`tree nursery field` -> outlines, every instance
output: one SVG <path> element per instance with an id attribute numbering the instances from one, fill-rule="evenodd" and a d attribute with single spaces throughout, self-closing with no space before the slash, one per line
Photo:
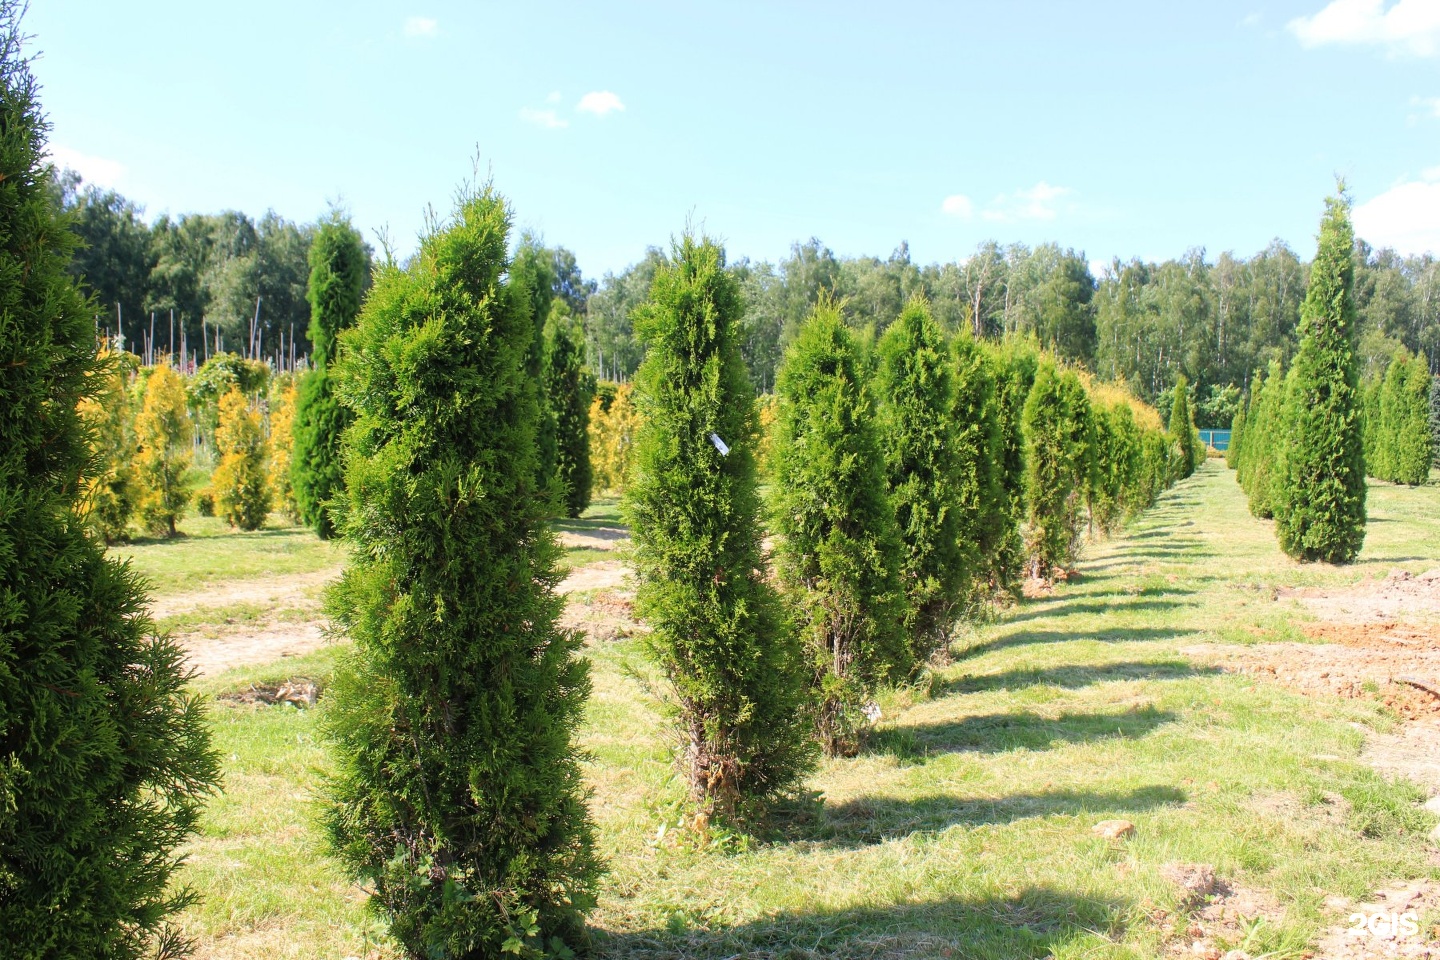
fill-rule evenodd
<path id="1" fill-rule="evenodd" d="M 1370 533 L 1357 564 L 1342 569 L 1299 565 L 1277 550 L 1268 522 L 1251 518 L 1231 472 L 1213 459 L 1122 534 L 1092 546 L 1074 578 L 968 629 L 924 683 L 887 692 L 875 730 L 857 756 L 826 760 L 805 785 L 810 794 L 758 836 L 692 828 L 646 665 L 623 566 L 624 532 L 608 500 L 559 528 L 575 554 L 613 552 L 574 569 L 600 585 L 567 593 L 564 621 L 586 629 L 595 685 L 580 737 L 607 876 L 590 920 L 599 957 L 1154 957 L 1242 951 L 1257 958 L 1343 957 L 1402 956 L 1345 933 L 1355 911 L 1415 911 L 1431 940 L 1440 921 L 1440 858 L 1427 837 L 1437 819 L 1420 804 L 1440 787 L 1440 696 L 1394 682 L 1391 675 L 1440 676 L 1440 579 L 1386 610 L 1382 588 L 1440 568 L 1440 488 L 1370 485 Z M 327 852 L 317 819 L 317 783 L 329 766 L 315 729 L 340 643 L 319 643 L 299 655 L 248 664 L 198 679 L 224 770 L 224 793 L 209 805 L 181 876 L 204 896 L 182 919 L 203 957 L 387 957 L 400 955 Z M 324 622 L 306 587 L 338 570 L 332 549 L 295 528 L 222 534 L 199 523 L 192 538 L 129 547 L 174 628 L 196 654 L 261 631 L 321 634 Z M 318 687 L 319 702 L 266 702 L 284 685 Z M 1121 819 L 1135 830 L 1111 840 L 1096 826 Z"/>

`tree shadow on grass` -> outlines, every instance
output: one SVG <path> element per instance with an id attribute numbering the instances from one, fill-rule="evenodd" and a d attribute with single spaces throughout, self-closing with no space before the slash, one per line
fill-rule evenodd
<path id="1" fill-rule="evenodd" d="M 1023 630 L 979 642 L 956 650 L 954 654 L 957 659 L 969 659 L 1000 650 L 1036 644 L 1060 643 L 1084 640 L 1094 640 L 1119 643 L 1152 642 L 1177 639 L 1197 632 L 1191 629 L 1119 628 L 1111 627 L 1088 634 L 1057 630 Z"/>
<path id="2" fill-rule="evenodd" d="M 935 957 L 952 956 L 969 960 L 1034 960 L 1052 955 L 1069 943 L 1122 936 L 1131 905 L 1121 900 L 1083 897 L 1044 886 L 1033 886 L 1007 896 L 960 898 L 847 909 L 791 911 L 733 926 L 708 925 L 702 916 L 709 903 L 675 906 L 667 927 L 627 933 L 596 931 L 594 957 L 621 960 L 816 960 L 823 958 Z"/>
<path id="3" fill-rule="evenodd" d="M 824 809 L 823 823 L 816 826 L 816 841 L 829 846 L 860 847 L 922 833 L 936 833 L 952 827 L 1006 824 L 1022 819 L 1061 815 L 1117 816 L 1183 804 L 1188 798 L 1184 792 L 1169 785 L 1150 785 L 1127 791 L 1059 790 L 1016 794 L 991 798 L 967 798 L 950 794 L 938 794 L 905 800 L 881 797 L 863 797 Z"/>
<path id="4" fill-rule="evenodd" d="M 1108 599 L 1098 598 L 1081 602 L 1045 601 L 1043 607 L 1038 603 L 1033 607 L 1005 617 L 1003 622 L 1007 624 L 1019 623 L 1034 620 L 1076 615 L 1103 614 L 1118 614 L 1147 611 L 1156 612 L 1194 606 L 1191 602 L 1156 598 L 1145 598 L 1143 591 L 1140 595 L 1118 594 Z"/>
<path id="5" fill-rule="evenodd" d="M 864 753 L 889 755 L 910 763 L 922 763 L 933 754 L 962 752 L 999 753 L 1022 749 L 1034 751 L 1047 750 L 1059 745 L 1085 743 L 1109 739 L 1140 739 L 1158 728 L 1177 721 L 1176 713 L 1147 706 L 1139 709 L 1108 712 L 1065 712 L 1055 716 L 1044 716 L 1029 711 L 977 715 L 931 723 L 905 724 L 882 728 L 873 732 L 866 743 Z"/>
<path id="6" fill-rule="evenodd" d="M 119 546 L 128 547 L 155 547 L 206 544 L 219 544 L 236 539 L 256 539 L 303 538 L 311 532 L 306 528 L 290 526 L 281 528 L 263 528 L 253 531 L 242 531 L 234 528 L 218 534 L 189 534 L 181 530 L 173 537 L 145 535 L 131 538 Z"/>
<path id="7" fill-rule="evenodd" d="M 1033 668 L 1022 667 L 991 674 L 968 675 L 946 680 L 936 694 L 942 695 L 1013 690 L 1030 686 L 1045 685 L 1074 689 L 1106 682 L 1137 680 L 1169 680 L 1216 674 L 1220 672 L 1216 667 L 1197 667 L 1185 661 L 1165 660 L 1161 661 L 1121 661 L 1098 665 L 1081 665 L 1069 664 L 1055 667 Z"/>

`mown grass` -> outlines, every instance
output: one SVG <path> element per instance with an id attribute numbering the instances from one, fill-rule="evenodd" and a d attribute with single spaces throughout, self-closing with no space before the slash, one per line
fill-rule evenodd
<path id="1" fill-rule="evenodd" d="M 582 737 L 600 842 L 610 867 L 592 922 L 597 953 L 609 957 L 815 957 L 1140 958 L 1160 955 L 1164 912 L 1177 909 L 1179 894 L 1159 873 L 1171 861 L 1210 863 L 1230 882 L 1275 893 L 1285 915 L 1252 925 L 1242 946 L 1254 956 L 1299 957 L 1321 929 L 1345 921 L 1325 911 L 1326 895 L 1363 896 L 1385 881 L 1440 874 L 1424 839 L 1434 819 L 1417 808 L 1418 787 L 1385 781 L 1357 760 L 1366 730 L 1388 730 L 1394 722 L 1375 704 L 1298 694 L 1196 664 L 1183 648 L 1293 621 L 1292 607 L 1271 599 L 1274 585 L 1349 582 L 1400 567 L 1419 571 L 1440 563 L 1440 489 L 1373 488 L 1370 533 L 1360 563 L 1344 569 L 1295 565 L 1277 551 L 1269 525 L 1249 518 L 1230 473 L 1212 462 L 1121 537 L 1092 547 L 1079 579 L 965 633 L 951 662 L 923 688 L 895 690 L 882 699 L 885 718 L 860 757 L 824 763 L 810 783 L 818 797 L 786 811 L 757 837 L 683 830 L 682 789 L 673 776 L 662 709 L 647 695 L 635 640 L 593 646 L 594 692 Z M 215 704 L 212 719 L 226 768 L 226 794 L 209 809 L 184 877 L 208 898 L 184 917 L 207 957 L 392 956 L 394 950 L 325 854 L 313 800 L 325 765 L 312 710 Z M 329 650 L 204 681 L 205 694 L 299 674 L 325 679 L 339 651 Z M 1092 834 L 1093 823 L 1113 816 L 1136 823 L 1134 838 L 1114 844 Z"/>

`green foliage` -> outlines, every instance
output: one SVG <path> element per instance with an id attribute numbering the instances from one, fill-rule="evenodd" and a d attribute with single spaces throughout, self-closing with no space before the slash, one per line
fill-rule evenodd
<path id="1" fill-rule="evenodd" d="M 273 383 L 269 400 L 269 433 L 267 447 L 267 461 L 269 465 L 270 483 L 276 508 L 280 510 L 293 522 L 300 522 L 301 518 L 293 487 L 292 464 L 294 449 L 293 427 L 298 394 L 294 376 L 287 374 Z"/>
<path id="2" fill-rule="evenodd" d="M 218 777 L 200 702 L 187 691 L 183 651 L 167 636 L 156 634 L 141 581 L 75 521 L 83 479 L 93 466 L 80 401 L 103 399 L 116 367 L 96 356 L 93 310 L 66 269 L 77 240 L 52 198 L 46 132 L 19 27 L 23 4 L 2 0 L 0 8 L 0 805 L 0 937 L 6 958 L 179 957 L 188 946 L 171 919 L 195 897 L 175 880 L 180 854 Z"/>
<path id="3" fill-rule="evenodd" d="M 1429 420 L 1432 442 L 1432 459 L 1435 466 L 1440 468 L 1440 376 L 1432 376 L 1429 395 Z"/>
<path id="4" fill-rule="evenodd" d="M 1366 465 L 1370 476 L 1396 483 L 1417 485 L 1427 481 L 1433 457 L 1432 435 L 1429 420 L 1429 399 L 1432 378 L 1422 357 L 1412 358 L 1403 348 L 1387 370 L 1383 383 L 1365 391 L 1366 427 L 1365 431 Z"/>
<path id="5" fill-rule="evenodd" d="M 589 440 L 594 488 L 622 494 L 626 488 L 639 420 L 633 397 L 633 385 L 627 384 L 600 383 L 589 411 Z"/>
<path id="6" fill-rule="evenodd" d="M 1231 424 L 1231 437 L 1225 453 L 1226 465 L 1233 470 L 1239 467 L 1246 435 L 1246 407 L 1242 404 L 1234 415 Z"/>
<path id="7" fill-rule="evenodd" d="M 534 327 L 532 344 L 526 360 L 527 373 L 539 384 L 544 384 L 539 396 L 539 419 L 537 437 L 537 468 L 540 489 L 550 491 L 567 509 L 572 498 L 570 486 L 556 487 L 558 462 L 557 409 L 552 406 L 547 368 L 550 347 L 547 340 L 546 329 L 554 302 L 555 264 L 550 253 L 533 234 L 526 232 L 521 237 L 510 266 L 509 281 L 518 293 L 528 300 Z M 583 499 L 588 504 L 588 489 Z"/>
<path id="8" fill-rule="evenodd" d="M 1173 388 L 1168 425 L 1169 432 L 1179 446 L 1179 454 L 1177 463 L 1179 479 L 1189 478 L 1203 458 L 1203 451 L 1199 451 L 1199 460 L 1197 457 L 1195 429 L 1189 403 L 1188 382 L 1183 374 L 1178 377 Z"/>
<path id="9" fill-rule="evenodd" d="M 762 530 L 754 460 L 758 429 L 754 397 L 737 344 L 743 305 L 737 280 L 725 270 L 723 253 L 713 242 L 686 234 L 675 246 L 672 258 L 657 269 L 647 302 L 635 312 L 636 325 L 649 350 L 637 377 L 637 402 L 642 418 L 625 510 L 632 528 L 637 588 L 636 611 L 652 628 L 648 649 L 672 689 L 681 746 L 680 766 L 696 801 L 721 813 L 783 795 L 796 788 L 812 763 L 813 747 L 804 708 L 806 666 L 800 644 L 763 572 Z M 729 446 L 722 454 L 712 437 Z"/>
<path id="10" fill-rule="evenodd" d="M 1287 382 L 1283 470 L 1275 512 L 1278 539 L 1285 552 L 1298 560 L 1346 563 L 1357 557 L 1365 536 L 1365 473 L 1357 363 L 1354 349 L 1355 325 L 1353 240 L 1347 198 L 1327 198 L 1327 212 L 1322 221 L 1318 253 L 1311 267 L 1309 286 L 1301 316 L 1299 351 Z"/>
<path id="11" fill-rule="evenodd" d="M 1093 459 L 1086 497 L 1092 522 L 1106 535 L 1113 533 L 1132 506 L 1141 509 L 1149 503 L 1137 503 L 1141 486 L 1143 449 L 1142 435 L 1129 403 L 1118 402 L 1094 407 L 1092 420 Z"/>
<path id="12" fill-rule="evenodd" d="M 951 416 L 955 461 L 959 543 L 965 554 L 964 565 L 977 592 L 1002 586 L 997 571 L 997 558 L 1004 547 L 1008 526 L 1004 485 L 1003 432 L 994 367 L 986 350 L 973 337 L 968 329 L 962 329 L 953 339 L 954 368 Z"/>
<path id="13" fill-rule="evenodd" d="M 216 446 L 221 458 L 213 473 L 211 483 L 216 513 L 231 525 L 246 531 L 258 530 L 267 518 L 271 503 L 270 483 L 266 467 L 265 442 L 260 415 L 237 389 L 221 397 L 219 422 L 216 433 Z"/>
<path id="14" fill-rule="evenodd" d="M 1090 402 L 1078 377 L 1071 371 L 1057 369 L 1052 362 L 1042 361 L 1024 409 L 1023 423 L 1027 446 L 1026 463 L 1026 536 L 1031 576 L 1048 579 L 1070 568 L 1076 557 L 1081 536 L 1081 507 L 1087 488 L 1093 459 Z"/>
<path id="15" fill-rule="evenodd" d="M 902 581 L 910 601 L 907 623 L 914 661 L 919 667 L 944 648 L 978 566 L 968 564 L 977 553 L 961 540 L 960 459 L 952 413 L 955 403 L 955 360 L 925 300 L 910 301 L 879 342 L 875 392 L 881 403 L 881 433 L 889 493 L 903 545 Z"/>
<path id="16" fill-rule="evenodd" d="M 1237 472 L 1237 478 L 1245 491 L 1251 513 L 1258 518 L 1273 517 L 1277 500 L 1279 479 L 1283 474 L 1285 415 L 1285 381 L 1280 364 L 1277 360 L 1271 362 L 1266 373 L 1257 373 L 1253 383 L 1241 460 Z"/>
<path id="17" fill-rule="evenodd" d="M 589 409 L 594 390 L 593 379 L 584 368 L 583 347 L 577 340 L 575 332 L 567 325 L 556 329 L 550 340 L 550 351 L 546 368 L 546 383 L 552 420 L 553 474 L 559 486 L 566 515 L 577 519 L 589 505 L 593 480 L 589 436 Z"/>
<path id="18" fill-rule="evenodd" d="M 349 412 L 338 402 L 329 368 L 336 358 L 338 335 L 353 323 L 360 307 L 369 262 L 360 234 L 338 210 L 319 226 L 309 252 L 310 274 L 308 295 L 311 307 L 309 335 L 314 347 L 314 369 L 300 378 L 293 425 L 294 443 L 291 477 L 295 500 L 301 519 L 324 539 L 333 535 L 337 525 L 330 506 L 340 496 L 343 483 L 341 439 L 350 419 Z"/>
<path id="19" fill-rule="evenodd" d="M 861 707 L 882 681 L 906 674 L 911 664 L 904 628 L 906 598 L 899 579 L 901 545 L 887 491 L 873 404 L 867 389 L 858 347 L 843 323 L 839 306 L 823 299 L 789 348 L 777 377 L 779 404 L 774 454 L 771 510 L 779 576 L 792 601 L 811 666 L 818 738 L 827 756 L 855 754 L 864 722 Z"/>
<path id="20" fill-rule="evenodd" d="M 1024 408 L 1038 369 L 1038 355 L 1030 345 L 1012 337 L 989 351 L 989 362 L 993 379 L 998 428 L 998 447 L 997 460 L 1002 493 L 1000 508 L 1001 538 L 989 560 L 989 576 L 1000 589 L 1017 591 L 1027 551 L 1020 529 L 1025 509 L 1025 485 L 1026 467 L 1023 422 Z"/>
<path id="21" fill-rule="evenodd" d="M 184 385 L 181 378 L 165 360 L 151 370 L 146 383 L 142 406 L 135 425 L 137 447 L 136 478 L 139 490 L 137 509 L 141 523 L 150 533 L 172 537 L 176 535 L 176 523 L 182 516 L 192 497 L 184 479 L 192 461 L 193 426 L 188 416 Z"/>
<path id="22" fill-rule="evenodd" d="M 270 375 L 270 367 L 263 362 L 246 359 L 235 353 L 223 352 L 213 355 L 203 363 L 187 383 L 188 398 L 191 406 L 198 409 L 218 410 L 219 399 L 232 390 L 237 390 L 249 397 L 266 392 Z"/>
<path id="23" fill-rule="evenodd" d="M 128 381 L 133 369 L 130 355 L 101 350 L 96 375 L 98 382 L 92 395 L 81 399 L 79 409 L 90 435 L 95 462 L 85 477 L 80 513 L 92 530 L 109 544 L 125 541 L 136 505 L 137 491 L 134 464 L 136 452 L 132 405 L 128 390 Z"/>
<path id="24" fill-rule="evenodd" d="M 328 692 L 324 726 L 335 753 L 326 823 L 340 860 L 373 890 L 371 903 L 388 919 L 393 934 L 413 957 L 531 956 L 580 948 L 599 870 L 574 738 L 590 685 L 579 634 L 558 629 L 557 548 L 548 525 L 549 509 L 534 481 L 538 385 L 524 368 L 533 333 L 528 303 L 505 279 L 509 210 L 488 187 L 462 199 L 452 221 L 424 238 L 412 264 L 382 266 L 357 327 L 343 334 L 335 381 L 355 419 L 347 434 L 345 536 L 353 545 L 350 564 L 327 600 L 332 619 L 356 644 Z"/>

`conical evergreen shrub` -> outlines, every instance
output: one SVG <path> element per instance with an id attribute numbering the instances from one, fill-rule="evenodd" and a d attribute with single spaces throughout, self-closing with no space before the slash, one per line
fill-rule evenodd
<path id="1" fill-rule="evenodd" d="M 1113 533 L 1121 523 L 1139 485 L 1142 467 L 1142 437 L 1131 407 L 1126 403 L 1117 402 L 1094 407 L 1092 422 L 1093 458 L 1086 499 L 1092 523 L 1105 535 Z"/>
<path id="2" fill-rule="evenodd" d="M 126 565 L 106 558 L 103 545 L 75 518 L 81 489 L 97 465 L 78 404 L 101 399 L 117 368 L 97 358 L 92 310 L 67 271 L 77 240 L 53 200 L 46 124 L 22 44 L 20 3 L 0 0 L 0 953 L 9 958 L 137 958 L 182 956 L 188 946 L 172 920 L 195 896 L 176 879 L 182 848 L 219 776 L 200 701 L 185 689 L 189 674 L 180 648 L 147 618 L 144 586 Z"/>
<path id="3" fill-rule="evenodd" d="M 1179 471 L 1178 479 L 1187 478 L 1193 474 L 1197 464 L 1197 455 L 1194 424 L 1189 402 L 1187 378 L 1181 373 L 1172 390 L 1168 427 L 1171 435 L 1179 447 L 1179 458 L 1177 464 Z"/>
<path id="4" fill-rule="evenodd" d="M 1285 552 L 1298 560 L 1348 563 L 1358 555 L 1365 536 L 1365 472 L 1357 362 L 1354 347 L 1355 321 L 1353 239 L 1347 198 L 1327 198 L 1327 212 L 1322 221 L 1318 252 L 1312 264 L 1306 298 L 1301 310 L 1300 343 L 1287 386 L 1283 470 L 1275 511 L 1278 539 Z"/>
<path id="5" fill-rule="evenodd" d="M 906 598 L 899 579 L 901 545 L 886 487 L 873 404 L 869 395 L 857 344 L 843 323 L 839 305 L 823 300 L 800 328 L 777 373 L 778 417 L 772 465 L 772 529 L 778 537 L 777 562 L 779 577 L 791 599 L 811 667 L 818 739 L 827 756 L 854 755 L 865 721 L 861 708 L 882 681 L 908 674 L 911 656 L 904 632 Z"/>
<path id="6" fill-rule="evenodd" d="M 511 262 L 509 278 L 511 285 L 527 299 L 534 328 L 531 346 L 526 359 L 527 373 L 539 384 L 548 385 L 549 377 L 547 368 L 549 356 L 546 330 L 554 300 L 554 269 L 549 253 L 537 237 L 527 231 L 521 237 Z M 551 405 L 548 386 L 541 388 L 538 399 L 539 406 L 537 434 L 537 476 L 540 489 L 557 500 L 557 512 L 565 510 L 567 490 L 557 485 L 556 477 L 558 452 L 557 412 Z"/>
<path id="7" fill-rule="evenodd" d="M 1274 517 L 1279 480 L 1283 475 L 1285 416 L 1285 378 L 1278 360 L 1272 360 L 1263 376 L 1257 373 L 1247 423 L 1246 443 L 1240 478 L 1252 515 L 1261 519 Z"/>
<path id="8" fill-rule="evenodd" d="M 211 489 L 217 515 L 242 531 L 258 530 L 264 523 L 271 507 L 271 491 L 266 463 L 263 427 L 258 413 L 236 388 L 221 397 L 216 439 L 216 449 L 221 458 L 212 475 Z"/>
<path id="9" fill-rule="evenodd" d="M 185 387 L 180 377 L 166 359 L 152 369 L 146 379 L 142 406 L 135 423 L 137 449 L 136 478 L 139 492 L 137 512 L 142 525 L 153 534 L 172 537 L 177 533 L 176 525 L 190 503 L 192 493 L 186 484 L 186 476 L 193 459 L 192 449 L 194 429 L 187 410 Z"/>
<path id="10" fill-rule="evenodd" d="M 1232 419 L 1230 440 L 1225 453 L 1226 464 L 1230 469 L 1238 471 L 1243 454 L 1243 445 L 1245 440 L 1246 418 L 1246 408 L 1243 401 Z"/>
<path id="11" fill-rule="evenodd" d="M 81 515 L 96 534 L 110 545 L 127 539 L 131 520 L 135 512 L 138 491 L 135 475 L 136 446 L 133 407 L 128 390 L 128 382 L 133 370 L 133 355 L 106 350 L 100 352 L 96 394 L 82 398 L 79 408 L 86 425 L 91 432 L 93 452 L 98 461 L 87 477 L 80 507 Z"/>
<path id="12" fill-rule="evenodd" d="M 1395 483 L 1414 485 L 1423 484 L 1428 478 L 1433 454 L 1429 422 L 1430 375 L 1424 360 L 1402 351 L 1390 364 L 1379 392 L 1379 422 L 1377 446 L 1383 450 L 1383 460 L 1379 467 L 1370 467 L 1370 475 Z"/>
<path id="13" fill-rule="evenodd" d="M 911 300 L 878 342 L 875 393 L 879 399 L 882 446 L 887 470 L 887 486 L 904 549 L 902 556 L 902 583 L 909 599 L 908 629 L 914 662 L 921 667 L 947 645 L 952 627 L 961 611 L 971 577 L 977 573 L 975 545 L 962 542 L 960 460 L 952 417 L 955 403 L 954 358 L 924 299 Z"/>
<path id="14" fill-rule="evenodd" d="M 291 522 L 301 522 L 298 505 L 295 499 L 292 470 L 294 447 L 294 420 L 298 398 L 298 391 L 293 377 L 288 375 L 272 384 L 270 392 L 269 423 L 267 450 L 271 488 L 275 505 Z"/>
<path id="15" fill-rule="evenodd" d="M 641 415 L 636 454 L 624 507 L 632 529 L 637 587 L 636 611 L 651 627 L 648 650 L 671 689 L 681 750 L 679 765 L 695 799 L 711 811 L 747 813 L 750 806 L 786 794 L 798 785 L 813 761 L 814 746 L 804 700 L 808 674 L 799 641 L 765 575 L 754 453 L 759 429 L 753 393 L 739 347 L 744 300 L 737 279 L 725 269 L 723 252 L 711 241 L 686 234 L 675 246 L 671 259 L 657 269 L 647 300 L 635 313 L 635 326 L 648 348 L 636 381 L 636 401 Z"/>
<path id="16" fill-rule="evenodd" d="M 1049 361 L 1041 363 L 1024 410 L 1023 422 L 1026 439 L 1026 540 L 1032 577 L 1048 579 L 1068 570 L 1075 561 L 1081 534 L 1081 510 L 1091 470 L 1092 456 L 1089 400 L 1076 374 L 1058 369 Z"/>
<path id="17" fill-rule="evenodd" d="M 327 601 L 332 620 L 356 644 L 327 693 L 324 726 L 335 756 L 326 822 L 340 860 L 372 890 L 373 903 L 411 957 L 559 956 L 584 944 L 583 920 L 599 874 L 575 737 L 590 684 L 579 635 L 556 627 L 563 600 L 556 594 L 558 549 L 548 525 L 549 507 L 536 485 L 537 384 L 524 367 L 533 332 L 528 302 L 505 282 L 510 214 L 503 200 L 488 188 L 461 198 L 452 220 L 427 236 L 409 267 L 382 266 L 357 327 L 344 334 L 335 384 L 355 419 L 346 436 L 346 490 L 341 530 L 353 547 L 349 566 Z"/>
<path id="18" fill-rule="evenodd" d="M 1007 525 L 1003 469 L 1003 438 L 996 379 L 990 358 L 983 346 L 977 342 L 965 327 L 952 340 L 954 364 L 951 417 L 955 461 L 959 543 L 965 555 L 963 561 L 967 576 L 966 591 L 979 600 L 1003 586 L 995 568 L 995 559 L 1003 546 Z"/>
<path id="19" fill-rule="evenodd" d="M 1440 468 L 1440 375 L 1432 375 L 1429 394 L 1429 420 L 1432 442 L 1432 462 L 1435 467 Z"/>
<path id="20" fill-rule="evenodd" d="M 295 500 L 303 522 L 324 539 L 334 535 L 336 526 L 328 505 L 343 493 L 342 438 L 350 417 L 336 396 L 330 368 L 336 359 L 337 338 L 342 330 L 352 325 L 359 311 L 368 271 L 368 256 L 361 236 L 340 211 L 335 211 L 318 225 L 309 252 L 310 272 L 308 290 L 311 313 L 308 335 L 312 343 L 314 368 L 300 378 L 293 426 L 294 444 L 291 475 Z"/>
<path id="21" fill-rule="evenodd" d="M 1391 472 L 1389 456 L 1389 438 L 1383 403 L 1385 382 L 1383 376 L 1364 383 L 1361 388 L 1361 415 L 1362 437 L 1367 475 L 1377 479 L 1387 479 Z"/>
<path id="22" fill-rule="evenodd" d="M 547 406 L 552 415 L 553 447 L 551 469 L 558 484 L 565 514 L 573 519 L 579 517 L 590 504 L 593 477 L 589 439 L 589 409 L 594 390 L 592 377 L 584 368 L 583 349 L 570 325 L 565 323 L 554 330 L 546 370 L 546 380 L 549 398 Z"/>
<path id="23" fill-rule="evenodd" d="M 1011 339 L 988 351 L 997 414 L 999 479 L 1002 493 L 1000 508 L 1001 537 L 988 561 L 991 578 L 1001 590 L 1017 593 L 1026 562 L 1026 548 L 1021 529 L 1025 511 L 1026 469 L 1023 421 L 1024 409 L 1038 369 L 1038 356 L 1034 348 L 1023 342 Z"/>

